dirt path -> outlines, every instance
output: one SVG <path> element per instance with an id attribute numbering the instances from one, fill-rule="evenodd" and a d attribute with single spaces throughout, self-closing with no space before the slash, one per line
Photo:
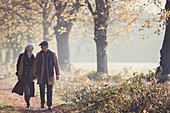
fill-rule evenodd
<path id="1" fill-rule="evenodd" d="M 36 86 L 36 90 L 35 97 L 32 97 L 31 100 L 31 108 L 30 110 L 26 109 L 26 105 L 23 96 L 20 96 L 14 93 L 11 93 L 11 91 L 17 81 L 16 77 L 5 77 L 4 79 L 0 79 L 0 112 L 9 113 L 13 112 L 30 113 L 63 113 L 70 113 L 69 105 L 61 103 L 57 94 L 53 93 L 53 109 L 54 110 L 48 111 L 46 105 L 44 109 L 41 109 L 40 106 L 40 101 L 39 94 L 38 89 L 39 91 L 37 84 Z"/>

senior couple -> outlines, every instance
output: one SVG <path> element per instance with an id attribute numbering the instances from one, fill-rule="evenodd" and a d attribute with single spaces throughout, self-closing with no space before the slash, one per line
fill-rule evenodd
<path id="1" fill-rule="evenodd" d="M 41 103 L 41 108 L 44 108 L 45 98 L 45 85 L 47 88 L 47 102 L 48 110 L 52 110 L 51 105 L 52 107 L 52 96 L 54 80 L 54 70 L 55 68 L 56 75 L 56 79 L 59 80 L 59 68 L 57 58 L 55 53 L 48 49 L 48 44 L 47 40 L 42 42 L 38 45 L 41 46 L 41 51 L 37 53 L 36 57 L 36 59 L 32 53 L 34 49 L 35 48 L 31 45 L 26 46 L 25 48 L 25 52 L 20 54 L 17 63 L 17 70 L 16 74 L 18 77 L 18 81 L 12 91 L 13 92 L 23 96 L 24 93 L 24 98 L 27 105 L 27 108 L 30 108 L 30 98 L 33 97 L 34 97 L 34 93 L 35 89 L 34 86 L 34 82 L 33 80 L 37 78 L 37 84 L 39 84 L 40 93 Z"/>

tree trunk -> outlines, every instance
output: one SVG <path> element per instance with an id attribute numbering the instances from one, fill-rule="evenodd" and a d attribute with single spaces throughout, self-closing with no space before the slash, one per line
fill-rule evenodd
<path id="1" fill-rule="evenodd" d="M 99 33 L 97 34 L 101 36 L 99 37 L 103 39 L 99 39 L 99 38 L 95 40 L 96 44 L 97 54 L 97 72 L 108 73 L 107 64 L 107 52 L 106 54 L 107 49 L 106 34 L 103 34 L 103 36 L 100 35 L 102 35 L 102 31 L 95 31 Z"/>
<path id="2" fill-rule="evenodd" d="M 54 0 L 54 4 L 56 12 L 57 20 L 57 26 L 54 27 L 54 29 L 56 37 L 57 42 L 58 56 L 59 63 L 61 70 L 66 71 L 70 71 L 70 59 L 69 36 L 70 31 L 73 25 L 73 23 L 71 23 L 77 19 L 75 18 L 71 19 L 69 16 L 77 12 L 80 7 L 80 1 L 78 0 L 76 0 L 76 3 L 73 3 L 72 8 L 69 7 L 67 8 L 67 1 L 63 2 L 65 1 L 58 0 Z M 67 18 L 68 19 L 67 21 L 65 20 L 66 16 L 62 16 L 62 13 L 66 11 L 69 15 Z M 61 29 L 62 26 L 65 29 Z M 61 31 L 65 30 L 64 31 L 64 32 Z M 69 11 L 68 9 L 69 8 Z"/>
<path id="3" fill-rule="evenodd" d="M 48 28 L 44 25 L 43 26 L 43 39 L 47 41 L 49 41 L 50 40 L 48 36 L 49 36 Z"/>
<path id="4" fill-rule="evenodd" d="M 95 24 L 95 37 L 94 39 L 96 43 L 97 57 L 97 72 L 108 73 L 107 64 L 107 48 L 106 29 L 103 29 L 99 30 L 100 26 L 99 28 L 98 24 Z M 99 20 L 96 20 L 95 23 L 99 23 L 97 21 Z"/>
<path id="5" fill-rule="evenodd" d="M 170 74 L 170 18 L 168 18 L 166 28 L 164 39 L 162 47 L 160 52 L 161 56 L 160 61 L 160 67 L 162 67 L 162 71 L 164 71 L 162 73 L 163 75 L 168 74 Z M 170 1 L 169 4 L 167 0 L 166 6 L 166 10 L 168 11 L 170 7 Z"/>
<path id="6" fill-rule="evenodd" d="M 0 50 L 0 64 L 3 60 L 2 59 L 2 50 Z"/>
<path id="7" fill-rule="evenodd" d="M 11 59 L 11 49 L 9 48 L 6 52 L 5 61 L 4 65 L 6 66 L 7 70 L 10 70 L 11 68 L 11 62 L 12 64 Z"/>
<path id="8" fill-rule="evenodd" d="M 69 34 L 71 29 L 73 25 L 72 23 L 62 22 L 63 23 L 58 23 L 57 26 L 54 27 L 56 38 L 57 42 L 58 58 L 59 64 L 62 71 L 70 71 L 70 54 L 69 39 Z M 61 28 L 62 27 L 66 28 L 66 32 L 62 33 L 58 31 L 61 29 Z"/>
<path id="9" fill-rule="evenodd" d="M 97 72 L 108 73 L 107 62 L 107 35 L 106 37 L 107 31 L 107 23 L 106 23 L 109 17 L 109 10 L 107 4 L 108 3 L 102 0 L 96 0 L 96 11 L 98 12 L 94 13 L 94 22 L 95 26 L 94 28 L 95 34 L 94 32 L 95 37 L 94 39 L 96 43 L 97 55 Z"/>
<path id="10" fill-rule="evenodd" d="M 11 55 L 11 50 L 9 48 L 6 52 L 6 55 L 5 64 L 10 63 Z"/>
<path id="11" fill-rule="evenodd" d="M 19 47 L 21 48 L 18 48 L 18 50 L 14 49 L 16 48 L 12 49 L 13 53 L 13 64 L 15 64 L 19 55 L 23 49 L 24 48 Z"/>
<path id="12" fill-rule="evenodd" d="M 43 8 L 43 23 L 42 21 L 43 27 L 43 39 L 47 41 L 49 41 L 49 30 L 48 32 L 49 27 L 47 19 L 48 18 L 47 15 L 47 9 L 45 8 Z"/>
<path id="13" fill-rule="evenodd" d="M 4 64 L 6 59 L 6 50 L 1 50 L 1 56 L 2 54 L 1 59 L 1 63 Z"/>

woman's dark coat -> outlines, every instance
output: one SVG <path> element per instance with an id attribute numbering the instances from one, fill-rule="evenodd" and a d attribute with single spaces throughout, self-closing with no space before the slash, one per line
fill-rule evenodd
<path id="1" fill-rule="evenodd" d="M 18 77 L 18 81 L 14 87 L 12 91 L 12 93 L 16 93 L 20 95 L 23 95 L 23 83 L 22 85 L 23 81 L 22 80 L 24 79 L 21 79 L 24 73 L 26 62 L 27 53 L 25 52 L 26 53 L 21 53 L 19 56 L 17 63 L 17 70 L 16 74 Z M 32 70 L 31 68 L 30 73 L 29 82 L 28 82 L 30 90 L 30 96 L 33 97 L 34 97 L 35 87 L 34 89 L 34 84 L 32 76 Z M 34 55 L 32 55 L 31 58 L 31 67 L 32 69 L 32 65 L 34 61 Z M 20 73 L 22 74 L 19 74 Z"/>

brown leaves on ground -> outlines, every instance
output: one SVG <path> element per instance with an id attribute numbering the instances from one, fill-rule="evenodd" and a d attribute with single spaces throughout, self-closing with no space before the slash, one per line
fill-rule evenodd
<path id="1" fill-rule="evenodd" d="M 11 92 L 12 90 L 12 89 L 17 81 L 17 78 L 14 76 L 9 76 L 9 78 L 7 77 L 3 78 L 5 79 L 0 79 L 0 112 L 3 113 L 21 113 L 19 112 L 23 113 L 27 112 L 31 113 L 35 113 L 40 112 L 44 113 L 48 112 L 53 113 L 68 113 L 72 111 L 74 107 L 74 106 L 70 104 L 71 105 L 64 104 L 60 102 L 56 93 L 53 93 L 53 110 L 49 111 L 48 109 L 47 111 L 47 106 L 43 109 L 40 108 L 40 99 L 39 92 L 36 92 L 36 93 L 35 97 L 32 97 L 31 100 L 31 109 L 27 109 L 26 106 L 26 104 L 24 100 L 24 97 Z M 36 88 L 36 91 L 40 89 Z"/>

